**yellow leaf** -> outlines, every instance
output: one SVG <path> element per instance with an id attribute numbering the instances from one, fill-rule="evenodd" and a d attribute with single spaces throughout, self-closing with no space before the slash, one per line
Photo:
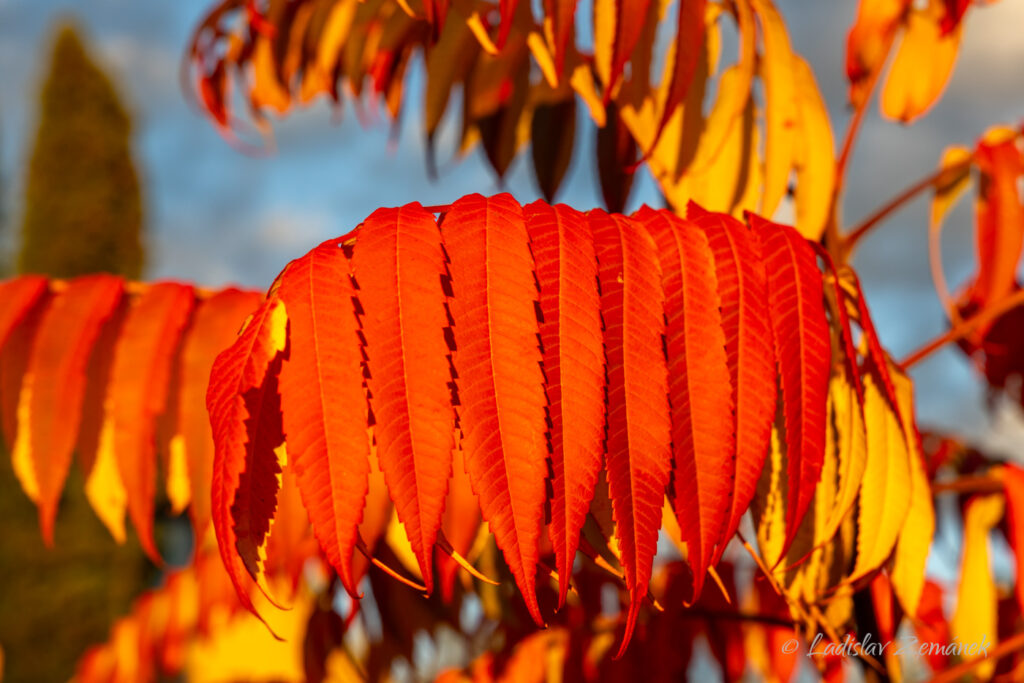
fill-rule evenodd
<path id="1" fill-rule="evenodd" d="M 930 212 L 929 235 L 929 250 L 931 271 L 935 289 L 945 309 L 956 323 L 959 315 L 949 292 L 942 263 L 941 234 L 944 219 L 948 212 L 971 183 L 970 173 L 971 167 L 967 162 L 972 156 L 972 152 L 964 146 L 950 146 L 943 153 L 939 167 L 946 170 L 936 182 Z"/>
<path id="2" fill-rule="evenodd" d="M 17 420 L 17 430 L 11 456 L 13 470 L 27 496 L 34 502 L 39 501 L 39 486 L 35 471 L 35 467 L 31 450 L 30 428 L 31 416 L 31 399 L 34 376 L 30 373 L 25 373 L 18 397 L 16 414 Z"/>
<path id="3" fill-rule="evenodd" d="M 881 97 L 881 107 L 883 116 L 907 123 L 922 115 L 937 101 L 950 77 L 956 59 L 962 32 L 962 21 L 946 35 L 942 35 L 941 21 L 946 11 L 943 0 L 930 0 L 924 9 L 912 8 L 907 18 L 903 37 L 885 82 Z"/>
<path id="4" fill-rule="evenodd" d="M 795 197 L 796 211 L 796 228 L 806 238 L 813 241 L 819 240 L 829 219 L 836 168 L 833 136 L 827 110 L 810 66 L 801 58 L 794 56 L 793 60 L 798 107 L 796 144 L 795 153 L 796 181 Z"/>
<path id="5" fill-rule="evenodd" d="M 901 373 L 893 373 L 893 378 L 910 453 L 911 479 L 910 506 L 897 545 L 890 576 L 893 588 L 905 611 L 912 615 L 916 614 L 925 581 L 925 568 L 935 528 L 935 516 L 930 486 L 924 466 L 923 458 L 913 421 L 913 387 L 910 379 Z"/>
<path id="6" fill-rule="evenodd" d="M 334 86 L 333 75 L 354 21 L 358 0 L 341 0 L 333 4 L 322 28 L 317 42 L 315 59 L 307 67 L 303 75 L 303 80 L 300 92 L 300 102 L 307 103 L 321 93 L 331 91 Z"/>
<path id="7" fill-rule="evenodd" d="M 741 0 L 736 3 L 739 38 L 739 59 L 736 65 L 724 73 L 719 82 L 715 103 L 708 118 L 691 168 L 694 173 L 700 173 L 716 161 L 724 146 L 733 126 L 738 124 L 746 108 L 750 95 L 756 63 L 756 28 L 749 0 Z"/>
<path id="8" fill-rule="evenodd" d="M 990 649 L 997 642 L 998 598 L 990 564 L 990 555 L 988 539 L 989 532 L 1003 518 L 1004 502 L 1001 493 L 974 497 L 968 502 L 964 516 L 963 554 L 956 610 L 950 622 L 950 634 L 954 641 L 966 646 L 988 644 Z M 994 671 L 996 661 L 988 661 L 976 667 L 973 672 L 981 681 L 990 678 Z"/>
<path id="9" fill-rule="evenodd" d="M 177 433 L 170 441 L 167 457 L 166 492 L 174 514 L 181 514 L 189 504 L 191 496 L 191 490 L 184 436 Z"/>
<path id="10" fill-rule="evenodd" d="M 784 22 L 771 0 L 755 0 L 754 9 L 761 22 L 763 32 L 764 52 L 760 61 L 760 73 L 765 91 L 765 173 L 761 212 L 768 217 L 772 216 L 786 191 L 793 160 L 793 148 L 797 122 L 797 94 L 794 70 L 794 58 Z"/>
<path id="11" fill-rule="evenodd" d="M 398 518 L 397 511 L 392 511 L 385 537 L 385 541 L 394 553 L 403 567 L 419 581 L 423 580 L 419 564 L 410 542 L 404 525 Z"/>
<path id="12" fill-rule="evenodd" d="M 868 373 L 864 377 L 865 413 L 867 432 L 867 461 L 859 497 L 857 559 L 850 580 L 855 580 L 881 567 L 893 550 L 910 506 L 911 489 L 910 466 L 903 425 L 885 398 L 873 374 Z"/>
<path id="13" fill-rule="evenodd" d="M 860 107 L 869 93 L 868 85 L 874 72 L 883 66 L 887 53 L 888 46 L 893 34 L 897 31 L 910 0 L 860 0 L 856 19 L 847 39 L 847 58 L 846 71 L 851 83 L 849 92 L 850 104 L 855 107 Z"/>
<path id="14" fill-rule="evenodd" d="M 830 538 L 836 533 L 845 517 L 850 514 L 858 496 L 867 461 L 867 440 L 864 416 L 854 387 L 845 374 L 836 374 L 830 380 L 829 397 L 831 408 L 829 429 L 834 431 L 839 462 L 838 469 L 838 491 L 829 519 L 823 532 L 823 538 Z"/>
<path id="15" fill-rule="evenodd" d="M 273 52 L 273 45 L 270 38 L 261 34 L 256 38 L 252 60 L 252 76 L 253 80 L 250 95 L 253 106 L 257 109 L 268 107 L 280 114 L 286 113 L 290 105 L 290 96 L 286 88 L 279 79 L 276 62 Z"/>
<path id="16" fill-rule="evenodd" d="M 771 443 L 768 458 L 762 471 L 751 506 L 751 511 L 755 526 L 759 551 L 766 564 L 770 567 L 777 565 L 786 535 L 785 523 L 786 513 L 786 466 L 784 437 L 780 432 L 780 420 L 776 419 L 771 435 Z"/>
<path id="17" fill-rule="evenodd" d="M 127 507 L 127 493 L 120 475 L 114 450 L 114 434 L 113 419 L 106 407 L 105 410 L 95 460 L 86 480 L 85 487 L 86 496 L 98 517 L 118 543 L 123 543 L 125 539 L 125 515 Z"/>

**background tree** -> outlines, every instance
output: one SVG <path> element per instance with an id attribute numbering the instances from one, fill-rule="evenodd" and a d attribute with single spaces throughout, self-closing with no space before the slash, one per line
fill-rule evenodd
<path id="1" fill-rule="evenodd" d="M 131 152 L 131 120 L 109 77 L 97 65 L 73 25 L 64 23 L 57 29 L 49 69 L 41 91 L 39 125 L 28 169 L 19 268 L 23 272 L 36 272 L 65 277 L 100 271 L 138 278 L 143 268 L 142 209 L 138 178 Z"/>
<path id="2" fill-rule="evenodd" d="M 138 277 L 145 259 L 140 234 L 142 218 L 139 183 L 130 151 L 130 119 L 109 77 L 98 68 L 73 24 L 63 23 L 56 28 L 49 71 L 42 86 L 40 122 L 29 169 L 19 269 L 62 277 L 104 271 Z M 7 454 L 0 458 L 0 515 L 4 520 L 4 533 L 0 535 L 0 580 L 6 588 L 0 611 L 0 640 L 6 645 L 6 680 L 65 680 L 72 674 L 78 651 L 104 637 L 113 619 L 126 610 L 132 598 L 145 586 L 149 570 L 137 542 L 116 545 L 92 511 L 83 486 L 72 487 L 64 498 L 58 525 L 58 548 L 46 548 L 39 534 L 35 508 L 20 492 Z M 76 470 L 71 479 L 81 481 L 82 475 Z"/>

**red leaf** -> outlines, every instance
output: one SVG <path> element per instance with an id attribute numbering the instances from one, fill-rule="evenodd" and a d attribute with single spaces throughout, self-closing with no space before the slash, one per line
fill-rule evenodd
<path id="1" fill-rule="evenodd" d="M 544 11 L 546 18 L 550 20 L 553 39 L 553 56 L 556 73 L 560 81 L 564 70 L 565 56 L 570 42 L 573 36 L 574 22 L 577 0 L 544 0 Z"/>
<path id="2" fill-rule="evenodd" d="M 368 488 L 370 439 L 368 429 L 368 408 L 363 380 L 362 361 L 354 301 L 356 294 L 350 275 L 350 263 L 343 248 L 338 247 L 343 238 L 326 242 L 291 264 L 281 276 L 279 294 L 286 306 L 290 325 L 289 340 L 290 352 L 282 371 L 282 403 L 290 460 L 316 537 L 349 594 L 358 597 L 352 562 Z"/>
<path id="3" fill-rule="evenodd" d="M 538 292 L 522 209 L 508 193 L 486 198 L 474 194 L 456 201 L 441 223 L 450 269 L 454 295 L 451 301 L 454 335 L 460 424 L 463 431 L 467 469 L 484 515 L 520 588 L 532 617 L 539 624 L 543 623 L 537 602 L 535 582 L 539 538 L 546 496 L 545 396 L 535 308 Z"/>
<path id="4" fill-rule="evenodd" d="M 559 605 L 564 604 L 580 534 L 601 468 L 601 453 L 604 434 L 604 357 L 597 276 L 597 262 L 590 230 L 583 214 L 563 205 L 553 207 L 539 201 L 526 206 L 525 213 L 531 248 L 535 259 L 542 317 L 540 332 L 549 407 L 553 483 L 550 532 L 559 578 Z"/>
<path id="5" fill-rule="evenodd" d="M 123 294 L 123 280 L 109 275 L 91 275 L 77 278 L 69 282 L 66 289 L 56 297 L 43 315 L 38 331 L 32 343 L 31 354 L 19 402 L 19 429 L 12 456 L 17 463 L 20 451 L 25 453 L 37 487 L 41 529 L 45 542 L 51 544 L 57 509 L 69 468 L 81 418 L 82 401 L 85 393 L 87 366 L 92 348 L 103 324 L 114 312 Z"/>
<path id="6" fill-rule="evenodd" d="M 181 335 L 190 317 L 195 299 L 191 286 L 168 282 L 150 286 L 132 305 L 128 312 L 117 343 L 110 378 L 109 410 L 113 421 L 114 436 L 113 445 L 119 472 L 127 493 L 128 512 L 138 533 L 143 548 L 154 561 L 160 561 L 153 537 L 153 513 L 156 479 L 156 454 L 155 450 L 156 418 L 165 408 L 173 357 L 176 353 Z"/>
<path id="7" fill-rule="evenodd" d="M 830 333 L 825 314 L 823 286 L 814 251 L 805 239 L 791 227 L 775 224 L 749 213 L 748 220 L 761 241 L 768 283 L 769 309 L 782 394 L 789 480 L 786 522 L 786 538 L 780 557 L 790 545 L 814 496 L 824 458 L 826 418 L 826 401 L 831 363 Z"/>
<path id="8" fill-rule="evenodd" d="M 678 10 L 678 22 L 675 40 L 675 60 L 672 64 L 668 90 L 661 119 L 652 142 L 647 148 L 653 152 L 663 131 L 675 111 L 684 101 L 695 74 L 704 43 L 705 25 L 705 12 L 706 0 L 680 0 Z"/>
<path id="9" fill-rule="evenodd" d="M 644 26 L 647 19 L 651 0 L 635 0 L 628 2 L 621 0 L 614 0 L 614 37 L 611 48 L 609 77 L 608 82 L 604 84 L 603 102 L 607 106 L 611 100 L 613 91 L 623 74 L 626 63 L 631 57 L 633 50 L 643 33 Z M 598 11 L 598 3 L 595 3 L 595 12 Z"/>
<path id="10" fill-rule="evenodd" d="M 665 493 L 670 474 L 671 448 L 667 368 L 661 340 L 665 331 L 660 270 L 653 241 L 635 221 L 595 210 L 588 214 L 598 259 L 607 364 L 608 425 L 606 455 L 609 489 L 627 586 L 631 600 L 620 656 L 629 643 L 643 596 L 647 593 Z"/>
<path id="11" fill-rule="evenodd" d="M 10 335 L 25 318 L 33 307 L 47 291 L 47 278 L 32 274 L 0 282 L 0 350 L 4 347 Z"/>
<path id="12" fill-rule="evenodd" d="M 997 141 L 984 140 L 977 146 L 976 159 L 980 171 L 979 198 L 976 210 L 976 244 L 978 264 L 978 275 L 971 289 L 971 299 L 980 305 L 998 300 L 1010 294 L 1016 288 L 1016 274 L 1024 243 L 1024 205 L 1021 200 L 1018 182 L 1024 172 L 1024 159 L 1017 147 L 1015 136 Z"/>
<path id="13" fill-rule="evenodd" d="M 499 50 L 504 48 L 514 23 L 515 15 L 519 0 L 499 0 L 500 23 L 498 39 L 496 44 Z"/>
<path id="14" fill-rule="evenodd" d="M 46 277 L 30 275 L 0 283 L 0 355 L 0 413 L 3 438 L 8 449 L 12 449 L 17 429 L 16 423 L 17 404 L 23 375 L 26 369 L 31 341 L 48 298 Z"/>
<path id="15" fill-rule="evenodd" d="M 218 355 L 212 367 L 206 398 L 215 446 L 211 500 L 211 514 L 223 564 L 242 604 L 256 615 L 250 596 L 247 574 L 260 583 L 259 549 L 265 545 L 275 510 L 281 469 L 275 450 L 284 443 L 278 381 L 286 345 L 285 307 L 276 296 L 271 296 L 255 311 L 234 343 Z M 312 517 L 316 509 L 307 504 Z"/>
<path id="16" fill-rule="evenodd" d="M 1014 465 L 1007 465 L 1004 469 L 1003 480 L 1007 505 L 1007 517 L 1008 539 L 1010 545 L 1013 550 L 1017 568 L 1024 568 L 1024 469 Z M 1015 584 L 1015 594 L 1019 608 L 1024 612 L 1024 581 L 1018 580 Z M 1018 569 L 1018 573 L 1024 571 L 1024 569 Z"/>
<path id="17" fill-rule="evenodd" d="M 440 233 L 433 216 L 416 203 L 398 209 L 378 209 L 361 225 L 352 260 L 361 308 L 371 407 L 377 423 L 378 455 L 399 519 L 404 525 L 429 593 L 433 590 L 433 548 L 440 525 L 452 464 L 454 414 L 449 387 L 453 381 L 445 329 L 449 326 L 445 291 L 442 286 L 447 274 Z"/>
<path id="18" fill-rule="evenodd" d="M 442 519 L 442 529 L 446 538 L 454 550 L 464 556 L 468 553 L 477 536 L 480 525 L 480 508 L 478 500 L 473 491 L 466 468 L 465 460 L 461 445 L 457 443 L 452 460 L 452 473 Z M 448 555 L 440 554 L 438 558 L 442 598 L 446 603 L 452 600 L 454 592 L 454 581 L 460 565 Z M 461 437 L 456 434 L 457 440 L 461 441 Z"/>
<path id="19" fill-rule="evenodd" d="M 718 291 L 721 300 L 723 325 L 733 405 L 736 412 L 735 478 L 729 515 L 712 563 L 717 564 L 753 498 L 766 455 L 776 403 L 776 373 L 768 313 L 767 282 L 756 239 L 742 223 L 727 214 L 709 213 L 692 203 L 688 206 L 688 216 L 705 231 L 714 260 Z"/>
<path id="20" fill-rule="evenodd" d="M 635 216 L 653 238 L 661 266 L 661 283 L 665 292 L 666 342 L 672 427 L 673 463 L 672 483 L 673 505 L 688 552 L 688 561 L 693 572 L 694 601 L 698 598 L 717 543 L 724 545 L 723 532 L 729 517 L 735 474 L 735 421 L 732 392 L 714 258 L 705 233 L 696 225 L 663 210 L 657 212 L 645 206 Z"/>
<path id="21" fill-rule="evenodd" d="M 257 309 L 262 297 L 258 293 L 230 288 L 219 292 L 199 304 L 182 344 L 181 359 L 181 390 L 179 394 L 177 431 L 183 439 L 191 489 L 190 513 L 196 538 L 203 539 L 210 520 L 210 485 L 213 474 L 214 443 L 204 399 L 213 363 L 218 353 L 233 343 L 247 316 Z"/>

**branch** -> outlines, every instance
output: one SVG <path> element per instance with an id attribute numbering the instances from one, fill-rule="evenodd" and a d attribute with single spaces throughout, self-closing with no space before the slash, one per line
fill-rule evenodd
<path id="1" fill-rule="evenodd" d="M 951 683 L 960 679 L 984 662 L 1001 658 L 1024 648 L 1024 630 L 1003 641 L 990 652 L 982 657 L 970 660 L 948 669 L 938 674 L 931 679 L 931 683 Z"/>
<path id="2" fill-rule="evenodd" d="M 843 248 L 847 253 L 853 250 L 858 242 L 877 225 L 907 202 L 923 191 L 938 184 L 945 176 L 956 173 L 969 166 L 973 163 L 973 155 L 950 167 L 940 168 L 919 180 L 904 190 L 865 219 L 843 238 Z"/>
<path id="3" fill-rule="evenodd" d="M 904 372 L 909 368 L 946 344 L 957 341 L 968 335 L 979 327 L 995 319 L 1016 306 L 1024 304 L 1024 289 L 1020 289 L 995 304 L 987 306 L 973 316 L 956 325 L 945 333 L 927 343 L 911 354 L 899 364 Z"/>
<path id="4" fill-rule="evenodd" d="M 936 482 L 931 485 L 933 494 L 948 493 L 999 493 L 1004 491 L 1003 483 L 997 469 L 986 475 L 969 475 L 942 482 Z"/>
<path id="5" fill-rule="evenodd" d="M 884 47 L 885 58 L 881 60 L 869 79 L 863 92 L 863 97 L 856 107 L 848 125 L 839 157 L 837 161 L 832 197 L 832 204 L 830 214 L 830 219 L 826 227 L 827 231 L 827 241 L 838 246 L 843 242 L 838 232 L 838 220 L 839 198 L 844 184 L 846 172 L 852 153 L 855 141 L 860 130 L 863 119 L 883 71 L 895 39 L 896 31 L 892 31 Z"/>

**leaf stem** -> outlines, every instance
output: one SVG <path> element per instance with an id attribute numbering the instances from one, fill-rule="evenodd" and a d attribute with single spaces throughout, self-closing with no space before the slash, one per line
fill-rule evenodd
<path id="1" fill-rule="evenodd" d="M 981 326 L 992 321 L 1011 309 L 1019 305 L 1024 305 L 1024 288 L 1005 297 L 997 303 L 988 305 L 973 316 L 953 326 L 950 330 L 928 342 L 900 362 L 901 369 L 905 371 L 945 345 L 962 339 Z"/>
<path id="2" fill-rule="evenodd" d="M 952 166 L 941 168 L 923 177 L 887 202 L 862 221 L 843 238 L 843 251 L 848 254 L 864 236 L 898 209 L 921 192 L 935 186 L 944 177 L 954 174 L 973 163 L 973 155 Z"/>

